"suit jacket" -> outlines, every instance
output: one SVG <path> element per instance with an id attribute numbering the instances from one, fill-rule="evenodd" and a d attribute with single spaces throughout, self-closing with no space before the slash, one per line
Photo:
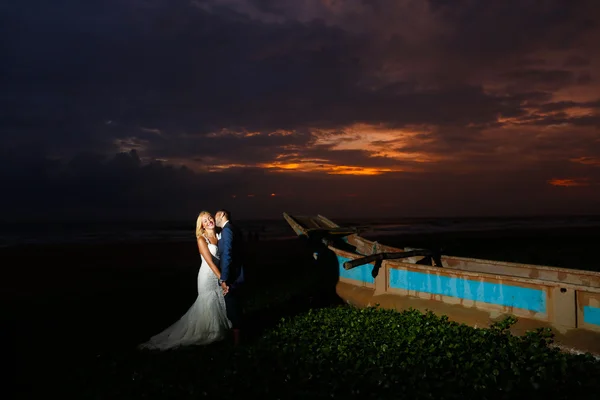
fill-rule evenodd
<path id="1" fill-rule="evenodd" d="M 221 280 L 225 281 L 228 286 L 233 289 L 240 286 L 244 281 L 243 256 L 243 236 L 239 228 L 230 221 L 228 221 L 221 231 L 218 246 L 219 265 L 221 270 Z"/>

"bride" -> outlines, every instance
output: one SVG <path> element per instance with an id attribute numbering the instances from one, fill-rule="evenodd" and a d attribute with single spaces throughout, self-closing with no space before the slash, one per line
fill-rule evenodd
<path id="1" fill-rule="evenodd" d="M 162 332 L 154 336 L 147 342 L 142 344 L 140 348 L 165 350 L 186 345 L 204 345 L 224 339 L 231 325 L 227 317 L 223 290 L 218 283 L 220 271 L 213 260 L 217 260 L 217 239 L 215 231 L 215 221 L 209 212 L 203 211 L 197 216 L 196 231 L 197 242 L 202 261 L 197 278 L 198 296 L 195 302 L 179 320 Z"/>

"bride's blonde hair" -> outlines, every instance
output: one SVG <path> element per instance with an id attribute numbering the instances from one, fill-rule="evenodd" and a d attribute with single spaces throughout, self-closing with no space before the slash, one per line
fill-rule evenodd
<path id="1" fill-rule="evenodd" d="M 207 211 L 201 211 L 197 218 L 196 227 L 196 237 L 198 238 L 204 235 L 205 231 L 204 227 L 202 225 L 202 218 L 204 215 L 208 215 L 212 217 L 212 215 Z"/>

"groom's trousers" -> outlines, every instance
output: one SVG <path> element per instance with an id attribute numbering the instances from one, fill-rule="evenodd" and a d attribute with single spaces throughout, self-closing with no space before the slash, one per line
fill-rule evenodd
<path id="1" fill-rule="evenodd" d="M 232 325 L 232 329 L 240 329 L 242 325 L 243 320 L 242 297 L 243 293 L 241 288 L 230 289 L 230 290 L 225 297 L 226 308 L 227 318 L 231 321 Z"/>

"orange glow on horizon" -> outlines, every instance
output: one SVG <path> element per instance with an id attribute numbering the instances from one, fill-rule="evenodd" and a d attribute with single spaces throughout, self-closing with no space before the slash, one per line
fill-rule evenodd
<path id="1" fill-rule="evenodd" d="M 275 163 L 261 164 L 260 167 L 277 172 L 322 172 L 333 175 L 379 175 L 392 172 L 402 172 L 406 171 L 405 169 L 395 168 L 381 168 L 341 165 L 307 162 L 297 163 L 289 163 L 273 162 Z"/>
<path id="2" fill-rule="evenodd" d="M 590 184 L 589 179 L 585 178 L 563 179 L 557 178 L 556 178 L 549 180 L 548 183 L 553 186 L 564 187 L 573 187 L 590 186 Z"/>
<path id="3" fill-rule="evenodd" d="M 384 173 L 395 172 L 395 170 L 388 168 L 371 168 L 365 167 L 347 166 L 343 165 L 341 166 L 335 166 L 331 168 L 329 174 L 340 175 L 379 175 Z"/>

